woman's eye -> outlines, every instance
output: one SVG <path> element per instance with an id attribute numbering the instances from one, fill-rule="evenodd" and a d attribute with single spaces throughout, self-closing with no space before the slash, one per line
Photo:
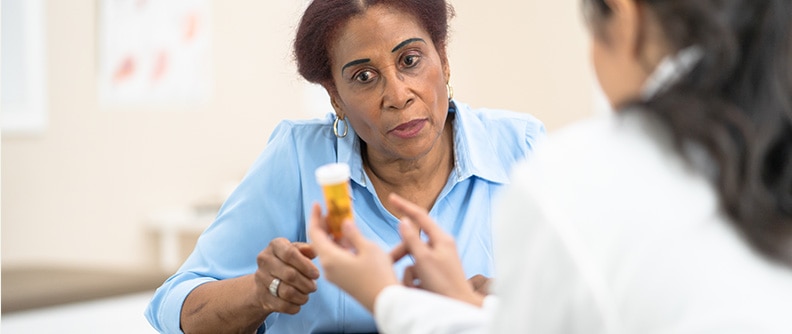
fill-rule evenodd
<path id="1" fill-rule="evenodd" d="M 410 67 L 416 65 L 419 60 L 420 57 L 416 55 L 408 55 L 403 58 L 403 62 L 405 66 Z"/>
<path id="2" fill-rule="evenodd" d="M 373 73 L 370 71 L 367 70 L 359 72 L 355 77 L 355 81 L 356 80 L 360 82 L 365 83 L 371 80 L 373 76 Z"/>

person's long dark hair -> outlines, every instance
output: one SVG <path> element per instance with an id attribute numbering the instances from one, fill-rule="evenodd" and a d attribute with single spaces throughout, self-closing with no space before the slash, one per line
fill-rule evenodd
<path id="1" fill-rule="evenodd" d="M 722 206 L 736 227 L 753 247 L 770 258 L 792 267 L 792 24 L 792 0 L 634 0 L 647 7 L 657 19 L 674 52 L 693 45 L 703 50 L 703 58 L 687 75 L 666 90 L 646 101 L 635 102 L 641 107 L 634 109 L 652 114 L 669 126 L 681 155 L 687 143 L 696 143 L 706 149 L 716 164 L 717 172 L 716 183 Z M 590 22 L 597 33 L 601 33 L 599 23 L 612 13 L 604 0 L 583 0 Z"/>

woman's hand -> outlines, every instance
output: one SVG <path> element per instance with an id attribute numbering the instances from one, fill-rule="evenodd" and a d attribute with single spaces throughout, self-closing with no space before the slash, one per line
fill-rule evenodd
<path id="1" fill-rule="evenodd" d="M 488 277 L 478 274 L 468 279 L 469 283 L 474 290 L 476 292 L 484 296 L 489 295 L 489 289 L 491 281 Z"/>
<path id="2" fill-rule="evenodd" d="M 342 226 L 342 237 L 338 244 L 328 235 L 325 218 L 321 214 L 321 208 L 315 204 L 312 210 L 308 232 L 313 248 L 317 253 L 326 278 L 351 295 L 372 313 L 376 298 L 385 287 L 399 283 L 392 268 L 393 262 L 387 253 L 361 235 L 359 231 L 351 221 L 345 221 Z"/>
<path id="3" fill-rule="evenodd" d="M 309 244 L 298 242 L 290 242 L 284 238 L 275 238 L 263 251 L 258 254 L 257 259 L 258 268 L 254 276 L 256 296 L 265 311 L 295 314 L 300 311 L 301 306 L 308 302 L 309 294 L 315 292 L 317 288 L 315 280 L 319 278 L 319 271 L 311 261 L 316 255 Z M 280 283 L 272 286 L 275 288 L 276 295 L 269 291 L 274 279 L 279 279 Z"/>
<path id="4" fill-rule="evenodd" d="M 472 285 L 466 280 L 464 271 L 458 256 L 454 239 L 435 224 L 424 209 L 394 194 L 390 194 L 389 201 L 404 214 L 399 227 L 407 253 L 411 253 L 415 260 L 415 265 L 406 268 L 404 275 L 404 285 L 420 288 L 473 304 L 479 306 L 483 304 L 483 295 L 475 292 Z M 423 230 L 429 239 L 428 243 L 424 243 L 420 238 L 419 229 Z M 399 256 L 394 251 L 391 256 Z"/>

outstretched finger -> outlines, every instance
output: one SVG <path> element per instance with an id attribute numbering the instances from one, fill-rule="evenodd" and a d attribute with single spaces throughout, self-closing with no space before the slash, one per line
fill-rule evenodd
<path id="1" fill-rule="evenodd" d="M 327 226 L 321 214 L 321 208 L 318 204 L 314 204 L 312 208 L 308 231 L 308 235 L 311 241 L 311 246 L 317 253 L 322 254 L 326 252 L 334 252 L 339 247 L 335 245 L 332 239 L 326 230 Z"/>
<path id="2" fill-rule="evenodd" d="M 389 199 L 392 204 L 407 217 L 411 219 L 417 226 L 425 232 L 430 239 L 444 235 L 445 233 L 431 218 L 425 210 L 417 205 L 405 199 L 394 193 L 390 193 Z"/>
<path id="3" fill-rule="evenodd" d="M 398 261 L 408 254 L 409 254 L 406 244 L 403 242 L 397 245 L 389 252 L 391 259 L 394 263 Z"/>
<path id="4" fill-rule="evenodd" d="M 403 242 L 405 246 L 406 252 L 412 254 L 416 257 L 416 261 L 421 258 L 424 253 L 428 251 L 428 245 L 426 245 L 420 237 L 420 234 L 409 218 L 404 218 L 399 225 L 399 229 L 402 236 Z"/>
<path id="5" fill-rule="evenodd" d="M 366 245 L 369 241 L 362 234 L 357 228 L 354 222 L 350 220 L 345 220 L 342 224 L 342 237 L 340 241 L 342 244 L 356 250 L 359 250 Z"/>

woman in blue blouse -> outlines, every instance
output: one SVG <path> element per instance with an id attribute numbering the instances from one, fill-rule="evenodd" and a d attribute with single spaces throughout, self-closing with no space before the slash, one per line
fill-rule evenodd
<path id="1" fill-rule="evenodd" d="M 315 0 L 307 7 L 299 27 L 294 46 L 300 74 L 309 81 L 322 85 L 328 91 L 335 113 L 322 120 L 284 121 L 275 129 L 263 153 L 221 209 L 215 222 L 203 233 L 189 259 L 157 291 L 145 314 L 151 323 L 160 332 L 248 332 L 287 333 L 336 332 L 357 333 L 376 332 L 375 323 L 366 310 L 352 298 L 322 278 L 306 236 L 306 221 L 313 203 L 322 201 L 321 189 L 314 180 L 315 168 L 331 162 L 345 162 L 351 166 L 351 188 L 354 205 L 354 218 L 363 234 L 386 250 L 401 242 L 393 207 L 385 199 L 393 192 L 425 208 L 456 239 L 466 276 L 477 282 L 492 275 L 491 204 L 495 195 L 507 181 L 511 165 L 524 158 L 544 131 L 542 124 L 530 115 L 498 110 L 476 110 L 453 100 L 446 49 L 447 22 L 454 12 L 444 0 L 393 0 L 387 1 Z M 409 257 L 395 264 L 397 272 L 412 264 Z"/>

